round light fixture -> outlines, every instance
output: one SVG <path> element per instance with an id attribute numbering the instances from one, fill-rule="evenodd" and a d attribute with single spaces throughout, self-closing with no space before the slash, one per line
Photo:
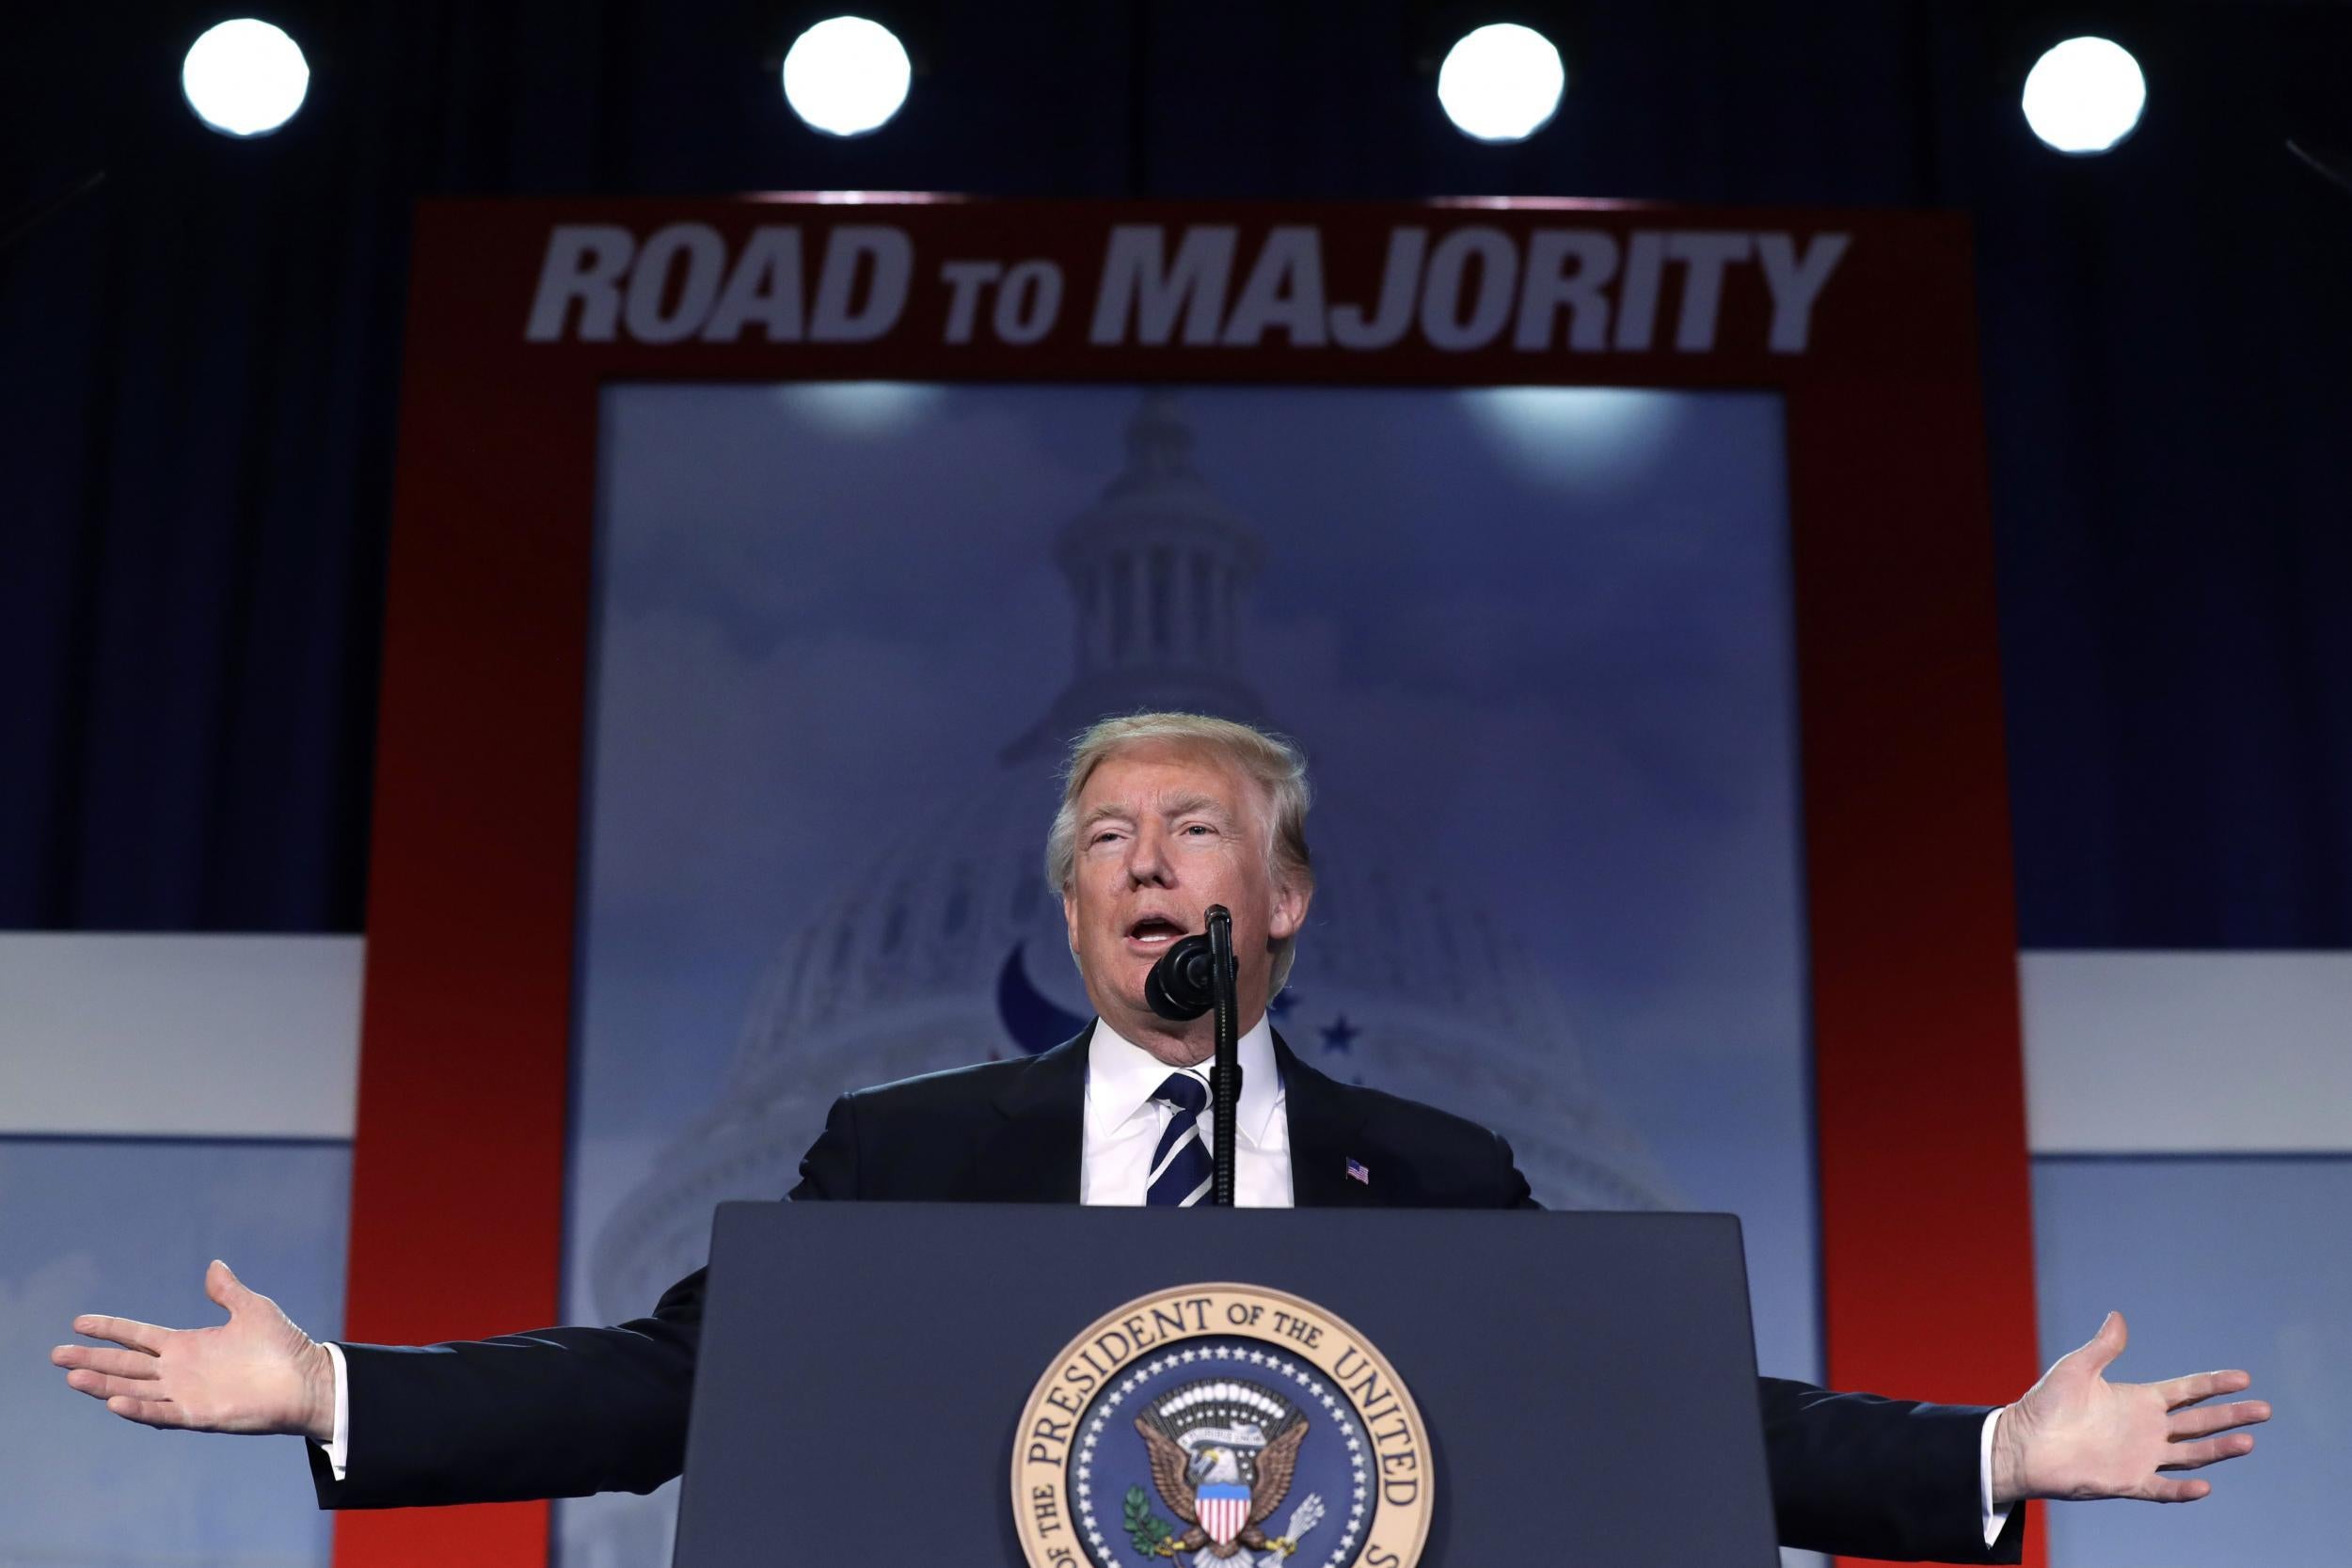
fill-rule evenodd
<path id="1" fill-rule="evenodd" d="M 222 22 L 202 33 L 188 49 L 182 71 L 183 92 L 199 119 L 212 130 L 232 137 L 247 138 L 268 135 L 285 124 L 305 102 L 310 72 L 301 50 L 285 31 L 266 22 L 248 18 Z"/>
<path id="2" fill-rule="evenodd" d="M 911 78 L 911 61 L 900 40 L 887 28 L 864 17 L 841 16 L 818 23 L 801 34 L 786 55 L 782 68 L 782 88 L 790 106 L 812 129 L 847 138 L 874 132 L 895 116 L 907 98 Z"/>
<path id="3" fill-rule="evenodd" d="M 2103 154 L 2132 134 L 2142 117 L 2147 96 L 2144 75 L 2131 53 L 2104 38 L 2085 36 L 2068 40 L 2044 52 L 2026 76 L 2022 94 L 2022 110 L 2032 132 L 2052 149 L 2073 155 Z"/>
<path id="4" fill-rule="evenodd" d="M 1448 119 L 1466 135 L 1494 144 L 1524 140 L 1550 120 L 1557 109 L 1565 86 L 1565 69 L 1557 48 L 1542 33 L 1517 24 L 1494 24 L 1476 28 L 1460 39 L 1448 53 L 1438 71 L 1438 95 Z"/>

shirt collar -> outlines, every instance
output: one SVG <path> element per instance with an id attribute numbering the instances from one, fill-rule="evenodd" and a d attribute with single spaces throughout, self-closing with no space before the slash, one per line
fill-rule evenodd
<path id="1" fill-rule="evenodd" d="M 1211 1062 L 1206 1060 L 1190 1069 L 1175 1069 L 1127 1039 L 1098 1018 L 1089 1042 L 1086 1106 L 1087 1133 L 1089 1139 L 1105 1137 L 1151 1101 L 1171 1070 L 1185 1070 L 1208 1085 Z M 1256 1148 L 1264 1144 L 1266 1132 L 1284 1098 L 1279 1068 L 1274 1055 L 1270 1020 L 1263 1015 L 1237 1042 L 1237 1056 L 1243 1076 L 1241 1095 L 1235 1109 L 1235 1131 L 1243 1142 Z"/>

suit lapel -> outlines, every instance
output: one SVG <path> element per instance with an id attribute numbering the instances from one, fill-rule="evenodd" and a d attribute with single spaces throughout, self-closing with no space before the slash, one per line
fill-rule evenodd
<path id="1" fill-rule="evenodd" d="M 1090 1021 L 1081 1034 L 1029 1061 L 995 1100 L 999 1119 L 976 1140 L 971 1196 L 974 1200 L 1009 1202 L 1075 1202 L 1079 1200 L 1088 1052 L 1094 1022 Z M 1282 1078 L 1291 1153 L 1294 1201 L 1297 1207 L 1379 1207 L 1387 1200 L 1378 1180 L 1359 1180 L 1348 1175 L 1349 1161 L 1363 1162 L 1372 1154 L 1356 1136 L 1361 1118 L 1357 1092 L 1304 1063 L 1277 1032 L 1274 1040 L 1276 1062 Z"/>
<path id="2" fill-rule="evenodd" d="M 1000 1119 L 976 1140 L 971 1199 L 982 1201 L 1019 1202 L 1075 1202 L 1079 1201 L 1088 1048 L 1093 1027 L 1092 1021 L 1077 1036 L 1030 1060 L 995 1100 Z"/>
<path id="3" fill-rule="evenodd" d="M 1297 1207 L 1377 1207 L 1384 1203 L 1383 1189 L 1348 1175 L 1349 1161 L 1362 1162 L 1368 1152 L 1354 1144 L 1361 1116 L 1356 1092 L 1309 1066 L 1297 1057 L 1278 1032 L 1274 1039 L 1276 1060 L 1282 1076 L 1291 1154 L 1294 1201 Z"/>

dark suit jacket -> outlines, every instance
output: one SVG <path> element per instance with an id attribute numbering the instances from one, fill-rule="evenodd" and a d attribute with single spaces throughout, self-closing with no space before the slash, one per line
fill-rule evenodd
<path id="1" fill-rule="evenodd" d="M 314 1481 L 323 1508 L 378 1507 L 524 1499 L 652 1489 L 680 1473 L 705 1281 L 699 1271 L 667 1291 L 651 1317 L 610 1328 L 565 1327 L 435 1347 L 345 1346 L 351 1414 L 347 1481 L 335 1481 L 319 1448 L 310 1448 Z M 941 1072 L 841 1096 L 803 1162 L 792 1200 L 1078 1201 L 1089 1030 L 1041 1056 Z M 2024 1510 L 2015 1510 L 1994 1552 L 1983 1545 L 1978 1483 L 1983 1409 L 1894 1401 L 1765 1377 L 1758 1386 L 1778 1530 L 1783 1544 L 1867 1558 L 2017 1562 Z M 1506 1143 L 1477 1124 L 1384 1092 L 1343 1085 L 1301 1062 L 1277 1037 L 1298 1206 L 1534 1207 Z M 1382 1173 L 1377 1187 L 1346 1179 L 1350 1157 Z"/>

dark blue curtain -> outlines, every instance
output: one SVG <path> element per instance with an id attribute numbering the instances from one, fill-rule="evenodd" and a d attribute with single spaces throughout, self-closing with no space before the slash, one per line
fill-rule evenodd
<path id="1" fill-rule="evenodd" d="M 354 930 L 361 921 L 373 702 L 409 205 L 419 195 L 873 187 L 1079 197 L 1565 194 L 1713 201 L 1963 206 L 1976 216 L 2024 940 L 2037 946 L 2352 946 L 2352 198 L 2290 155 L 2287 141 L 2352 164 L 2352 10 L 2333 4 L 1931 5 L 1540 4 L 1518 8 L 1565 42 L 1572 79 L 1561 118 L 1521 148 L 1479 148 L 1442 123 L 1427 72 L 1452 24 L 1488 16 L 1406 0 L 1035 0 L 864 7 L 910 39 L 919 75 L 903 117 L 876 137 L 840 144 L 803 130 L 775 89 L 781 50 L 820 7 L 500 0 L 359 7 L 298 0 L 268 10 L 311 55 L 311 102 L 280 135 L 240 145 L 202 130 L 179 98 L 178 59 L 217 8 L 95 3 L 15 18 L 0 81 L 0 211 L 22 217 L 104 175 L 0 253 L 0 927 Z M 2031 140 L 2015 105 L 2033 52 L 2090 19 L 2132 46 L 2152 80 L 2146 124 L 2112 157 L 2066 161 Z"/>

